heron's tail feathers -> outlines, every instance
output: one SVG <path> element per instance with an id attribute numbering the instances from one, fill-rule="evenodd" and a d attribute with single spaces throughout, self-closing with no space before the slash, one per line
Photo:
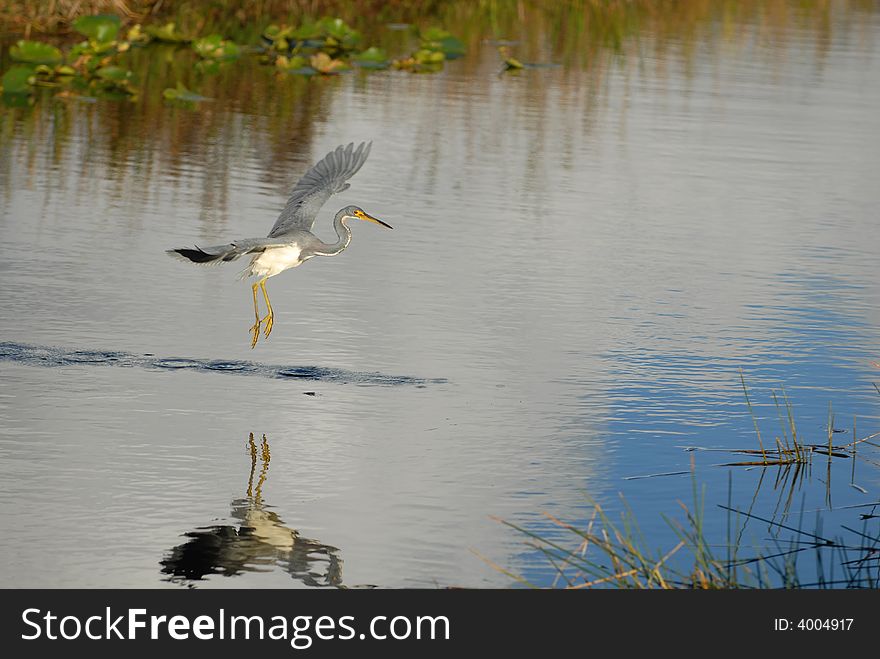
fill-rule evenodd
<path id="1" fill-rule="evenodd" d="M 203 248 L 196 246 L 193 248 L 181 248 L 166 250 L 166 253 L 173 257 L 183 261 L 204 265 L 215 265 L 234 260 L 240 257 L 241 253 L 237 252 L 232 244 Z"/>
<path id="2" fill-rule="evenodd" d="M 183 261 L 203 265 L 215 265 L 233 261 L 245 254 L 261 253 L 270 244 L 279 242 L 268 239 L 246 239 L 232 242 L 227 244 L 208 247 L 181 248 L 166 250 L 168 255 Z"/>

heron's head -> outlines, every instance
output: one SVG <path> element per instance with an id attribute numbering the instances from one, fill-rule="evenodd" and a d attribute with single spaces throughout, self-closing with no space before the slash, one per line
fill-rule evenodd
<path id="1" fill-rule="evenodd" d="M 393 227 L 383 221 L 368 214 L 359 207 L 351 205 L 344 210 L 344 217 L 372 222 L 380 225 L 391 230 Z"/>

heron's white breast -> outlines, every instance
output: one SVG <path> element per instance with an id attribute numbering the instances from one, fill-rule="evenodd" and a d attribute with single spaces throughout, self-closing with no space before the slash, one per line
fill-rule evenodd
<path id="1" fill-rule="evenodd" d="M 277 247 L 268 248 L 254 260 L 251 267 L 251 271 L 256 275 L 262 277 L 270 277 L 276 275 L 285 270 L 299 265 L 303 262 L 300 258 L 301 248 L 295 244 Z"/>

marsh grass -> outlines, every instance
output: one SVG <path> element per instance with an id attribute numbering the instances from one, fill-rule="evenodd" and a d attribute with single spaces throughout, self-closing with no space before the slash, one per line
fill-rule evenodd
<path id="1" fill-rule="evenodd" d="M 346 17 L 362 14 L 391 17 L 412 16 L 434 12 L 447 2 L 443 0 L 215 0 L 209 3 L 195 0 L 0 0 L 0 24 L 7 25 L 7 30 L 19 32 L 64 33 L 79 16 L 102 14 L 116 14 L 127 24 L 175 21 L 189 31 L 195 33 L 217 30 L 226 31 L 249 25 L 259 25 L 260 29 L 270 22 L 282 19 L 301 19 L 331 14 Z"/>
<path id="2" fill-rule="evenodd" d="M 720 545 L 707 538 L 705 520 L 705 489 L 697 486 L 695 462 L 691 457 L 692 505 L 679 504 L 682 514 L 677 518 L 662 517 L 679 541 L 664 550 L 653 550 L 639 528 L 638 521 L 621 494 L 622 511 L 618 520 L 612 519 L 598 502 L 590 500 L 591 513 L 586 524 L 575 525 L 545 512 L 546 518 L 562 533 L 537 532 L 503 519 L 494 518 L 528 539 L 525 543 L 545 559 L 555 575 L 551 586 L 568 588 L 701 589 L 779 588 L 880 588 L 880 525 L 869 529 L 869 524 L 879 519 L 880 500 L 838 509 L 866 509 L 860 513 L 861 529 L 841 524 L 842 534 L 832 537 L 823 532 L 820 514 L 831 507 L 831 459 L 848 458 L 853 460 L 849 484 L 865 494 L 866 490 L 855 484 L 855 462 L 858 457 L 877 467 L 877 463 L 857 451 L 860 445 L 880 447 L 873 439 L 880 436 L 878 432 L 857 440 L 855 419 L 853 423 L 853 442 L 840 445 L 834 443 L 834 415 L 829 405 L 826 441 L 821 444 L 806 443 L 795 425 L 793 406 L 783 389 L 781 404 L 776 392 L 772 393 L 781 430 L 772 447 L 765 446 L 742 372 L 741 382 L 760 447 L 756 449 L 710 449 L 753 455 L 761 458 L 718 466 L 761 468 L 754 497 L 746 511 L 732 504 L 732 472 L 729 473 L 727 503 L 717 507 L 726 513 L 726 537 Z M 826 507 L 820 510 L 803 511 L 792 521 L 791 504 L 797 487 L 812 470 L 815 455 L 828 456 L 825 474 Z M 771 519 L 752 512 L 769 467 L 776 467 L 774 487 L 780 494 Z M 757 545 L 746 545 L 744 538 L 748 522 L 765 525 L 771 538 Z M 475 551 L 477 557 L 523 586 L 540 587 L 523 576 L 501 566 Z M 815 574 L 808 575 L 802 559 L 812 552 Z M 813 530 L 807 530 L 804 516 L 809 511 L 817 514 Z"/>
<path id="3" fill-rule="evenodd" d="M 597 502 L 592 502 L 592 514 L 585 526 L 571 524 L 545 513 L 546 517 L 565 533 L 559 538 L 540 534 L 506 520 L 497 520 L 527 538 L 526 544 L 539 553 L 552 567 L 555 577 L 551 586 L 573 589 L 592 588 L 663 589 L 841 588 L 877 588 L 880 584 L 880 530 L 868 529 L 868 520 L 878 517 L 870 513 L 862 515 L 862 530 L 842 525 L 843 535 L 832 537 L 823 534 L 819 517 L 812 532 L 806 529 L 802 515 L 795 526 L 735 508 L 730 504 L 717 506 L 726 513 L 726 541 L 720 545 L 711 543 L 705 532 L 704 492 L 698 490 L 694 478 L 694 501 L 692 508 L 680 503 L 682 515 L 679 519 L 663 518 L 679 540 L 667 550 L 651 550 L 634 515 L 625 502 L 619 521 L 614 521 Z M 746 524 L 749 520 L 767 525 L 773 536 L 766 547 L 757 549 L 744 543 L 743 538 Z M 479 553 L 473 552 L 492 567 L 522 585 L 535 588 L 539 585 L 516 573 L 498 565 Z M 814 576 L 798 562 L 809 552 L 813 553 Z M 880 502 L 865 505 L 875 511 Z"/>
<path id="4" fill-rule="evenodd" d="M 782 405 L 775 391 L 771 392 L 782 434 L 775 436 L 773 448 L 766 448 L 763 441 L 757 417 L 753 408 L 742 370 L 740 370 L 740 377 L 748 409 L 753 422 L 759 449 L 712 449 L 747 455 L 761 456 L 760 460 L 727 463 L 722 466 L 770 466 L 811 465 L 814 455 L 823 455 L 832 458 L 856 459 L 858 445 L 880 437 L 880 432 L 868 435 L 860 439 L 856 439 L 856 427 L 854 419 L 853 434 L 853 441 L 845 444 L 834 444 L 834 434 L 840 431 L 835 428 L 833 411 L 829 402 L 828 420 L 826 426 L 827 435 L 823 443 L 806 443 L 798 433 L 793 406 L 782 386 Z"/>

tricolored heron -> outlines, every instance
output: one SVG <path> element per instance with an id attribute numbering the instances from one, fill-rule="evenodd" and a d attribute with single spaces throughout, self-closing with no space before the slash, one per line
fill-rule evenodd
<path id="1" fill-rule="evenodd" d="M 182 248 L 167 250 L 168 255 L 196 264 L 211 265 L 233 261 L 246 254 L 254 255 L 249 265 L 241 274 L 242 279 L 254 276 L 260 278 L 252 286 L 255 315 L 255 324 L 249 329 L 252 334 L 251 347 L 256 347 L 262 325 L 264 337 L 268 338 L 274 324 L 274 313 L 266 288 L 266 280 L 315 256 L 336 256 L 346 249 L 351 241 L 352 233 L 346 222 L 353 219 L 373 222 L 389 229 L 390 225 L 368 214 L 358 206 L 348 205 L 337 212 L 333 223 L 338 239 L 335 243 L 326 243 L 313 234 L 312 230 L 319 210 L 332 195 L 347 190 L 350 186 L 346 181 L 356 174 L 368 157 L 372 143 L 361 143 L 356 150 L 351 142 L 346 146 L 340 146 L 329 153 L 306 173 L 295 186 L 284 209 L 266 238 L 244 239 L 221 245 L 203 248 Z M 267 308 L 267 316 L 260 318 L 257 296 L 257 287 L 261 289 Z"/>

